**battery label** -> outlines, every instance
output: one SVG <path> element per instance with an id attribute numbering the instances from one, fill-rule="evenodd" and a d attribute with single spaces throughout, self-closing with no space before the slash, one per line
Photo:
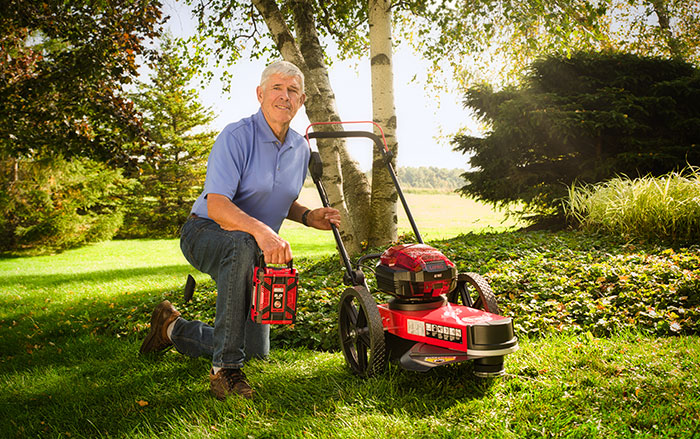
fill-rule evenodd
<path id="1" fill-rule="evenodd" d="M 283 309 L 283 302 L 285 289 L 283 285 L 273 285 L 273 303 L 272 305 L 273 311 L 278 311 Z"/>
<path id="2" fill-rule="evenodd" d="M 425 336 L 436 339 L 441 340 L 458 343 L 462 344 L 462 329 L 460 328 L 449 327 L 430 323 L 425 323 Z"/>

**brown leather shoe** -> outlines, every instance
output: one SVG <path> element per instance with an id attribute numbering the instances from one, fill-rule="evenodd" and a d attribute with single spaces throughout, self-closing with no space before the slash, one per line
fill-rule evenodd
<path id="1" fill-rule="evenodd" d="M 223 400 L 230 394 L 235 394 L 247 399 L 253 399 L 254 392 L 247 381 L 244 372 L 240 369 L 220 369 L 215 375 L 211 369 L 210 373 L 210 390 L 218 400 Z"/>
<path id="2" fill-rule="evenodd" d="M 162 351 L 173 344 L 167 335 L 167 329 L 170 324 L 181 315 L 167 299 L 156 306 L 152 314 L 150 329 L 140 348 L 140 353 L 145 354 Z"/>

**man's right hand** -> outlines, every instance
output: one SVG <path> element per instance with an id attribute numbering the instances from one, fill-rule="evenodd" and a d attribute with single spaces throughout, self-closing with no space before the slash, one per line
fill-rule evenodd
<path id="1" fill-rule="evenodd" d="M 290 244 L 268 227 L 267 230 L 262 230 L 254 234 L 255 239 L 263 253 L 264 259 L 266 264 L 285 264 L 292 260 L 292 253 Z"/>

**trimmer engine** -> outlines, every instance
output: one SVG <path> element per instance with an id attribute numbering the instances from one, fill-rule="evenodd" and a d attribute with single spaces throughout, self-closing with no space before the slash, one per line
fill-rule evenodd
<path id="1" fill-rule="evenodd" d="M 438 250 L 425 244 L 410 244 L 394 246 L 388 249 L 381 255 L 380 260 L 375 270 L 378 289 L 399 297 L 422 298 L 432 298 L 444 295 L 454 289 L 457 275 L 457 271 L 454 264 Z"/>

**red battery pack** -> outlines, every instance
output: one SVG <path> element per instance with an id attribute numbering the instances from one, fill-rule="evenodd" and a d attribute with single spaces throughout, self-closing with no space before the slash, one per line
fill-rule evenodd
<path id="1" fill-rule="evenodd" d="M 291 324 L 295 323 L 298 277 L 297 271 L 290 262 L 286 268 L 262 267 L 255 267 L 252 294 L 251 318 L 254 322 L 265 324 Z"/>

